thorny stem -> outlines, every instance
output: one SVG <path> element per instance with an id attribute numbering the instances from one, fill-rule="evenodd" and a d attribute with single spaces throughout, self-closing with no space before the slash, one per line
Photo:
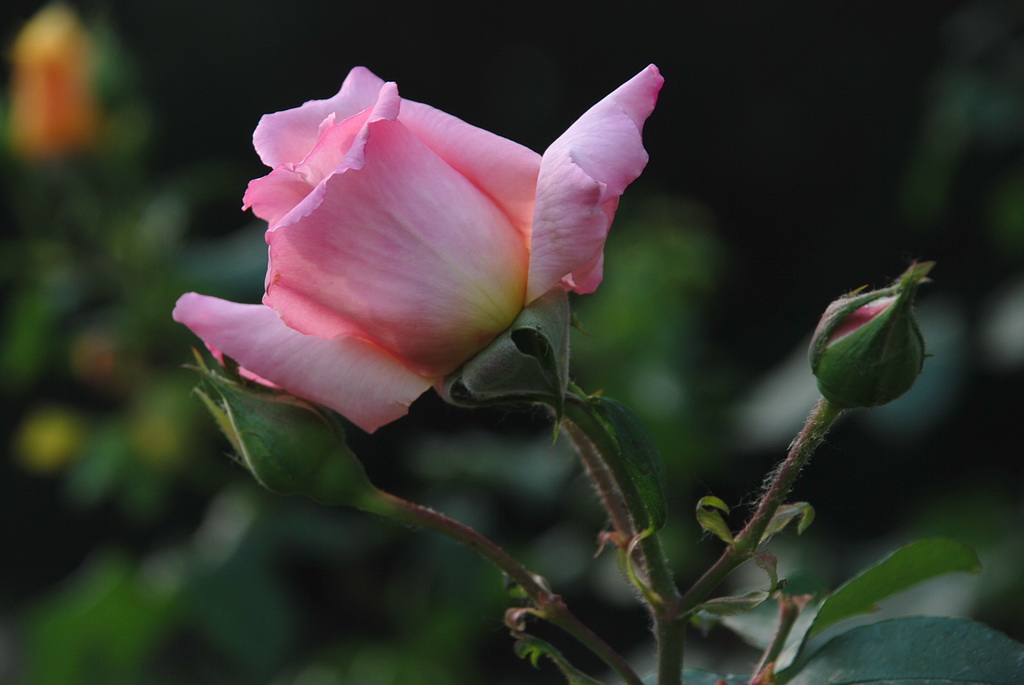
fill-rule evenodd
<path id="1" fill-rule="evenodd" d="M 612 527 L 617 537 L 616 544 L 624 551 L 630 540 L 637 534 L 620 492 L 594 444 L 583 430 L 575 424 L 567 421 L 564 426 L 572 440 L 587 471 L 593 481 L 604 506 L 608 513 Z"/>
<path id="2" fill-rule="evenodd" d="M 566 631 L 596 655 L 629 685 L 643 685 L 641 680 L 623 657 L 575 616 L 560 597 L 549 589 L 544 579 L 532 573 L 502 548 L 473 529 L 438 512 L 382 491 L 375 490 L 358 505 L 360 509 L 441 534 L 472 549 L 504 571 L 529 596 L 536 608 L 529 612 L 544 619 Z"/>
<path id="3" fill-rule="evenodd" d="M 682 597 L 680 607 L 684 615 L 694 611 L 700 603 L 706 599 L 733 570 L 753 556 L 762 542 L 766 531 L 779 507 L 788 495 L 801 471 L 824 438 L 833 423 L 843 411 L 821 397 L 808 417 L 803 428 L 791 444 L 788 455 L 771 476 L 768 487 L 751 519 L 718 559 L 708 570 Z"/>
<path id="4" fill-rule="evenodd" d="M 648 517 L 641 510 L 640 498 L 623 464 L 618 443 L 605 424 L 597 415 L 593 405 L 582 391 L 574 386 L 566 398 L 565 411 L 570 427 L 569 431 L 592 475 L 597 472 L 599 476 L 595 481 L 616 532 L 629 532 L 633 538 L 638 533 L 643 535 L 636 546 L 639 564 L 645 573 L 650 592 L 643 593 L 648 600 L 657 646 L 657 685 L 681 685 L 683 645 L 685 627 L 679 609 L 680 595 L 667 562 L 658 534 L 654 531 L 637 531 L 636 521 L 646 521 Z M 588 461 L 597 457 L 604 468 L 592 469 Z M 603 480 L 606 474 L 611 482 Z M 586 439 L 580 442 L 581 433 Z M 627 515 L 623 520 L 623 510 Z"/>

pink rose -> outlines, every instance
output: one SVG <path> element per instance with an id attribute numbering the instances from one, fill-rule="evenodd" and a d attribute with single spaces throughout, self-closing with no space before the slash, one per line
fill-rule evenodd
<path id="1" fill-rule="evenodd" d="M 426 105 L 400 98 L 395 84 L 383 81 L 364 68 L 353 68 L 336 96 L 262 117 L 253 137 L 257 153 L 273 171 L 249 184 L 243 203 L 268 223 L 269 264 L 262 305 L 239 304 L 190 292 L 180 298 L 172 314 L 216 351 L 232 357 L 258 379 L 335 409 L 369 432 L 401 416 L 419 395 L 467 360 L 509 326 L 523 307 L 554 287 L 591 293 L 601 281 L 604 243 L 621 193 L 641 172 L 648 159 L 641 140 L 642 125 L 653 110 L 663 79 L 652 64 L 590 109 L 541 155 Z"/>

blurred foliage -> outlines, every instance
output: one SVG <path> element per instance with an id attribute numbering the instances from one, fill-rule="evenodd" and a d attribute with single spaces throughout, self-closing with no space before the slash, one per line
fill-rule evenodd
<path id="1" fill-rule="evenodd" d="M 510 601 L 498 572 L 455 544 L 350 512 L 264 493 L 224 455 L 229 449 L 190 392 L 194 375 L 181 369 L 195 340 L 169 319 L 173 301 L 188 289 L 254 302 L 259 298 L 267 252 L 261 229 L 238 211 L 240 194 L 257 167 L 245 141 L 259 114 L 323 95 L 356 60 L 409 75 L 409 94 L 480 123 L 501 122 L 537 147 L 579 113 L 559 69 L 579 72 L 581 98 L 592 98 L 599 75 L 633 60 L 658 60 L 669 81 L 647 133 L 651 170 L 624 198 L 606 253 L 606 281 L 596 294 L 572 301 L 583 330 L 572 339 L 575 381 L 627 403 L 650 426 L 666 458 L 669 487 L 666 548 L 682 579 L 692 578 L 718 553 L 718 541 L 700 537 L 693 505 L 711 492 L 731 507 L 733 524 L 815 399 L 804 341 L 828 300 L 873 278 L 883 283 L 913 257 L 936 258 L 935 283 L 921 291 L 919 314 L 932 357 L 915 389 L 891 406 L 854 415 L 835 431 L 794 495 L 815 505 L 818 519 L 799 540 L 783 534 L 771 543 L 793 588 L 831 588 L 870 559 L 919 535 L 947 535 L 976 547 L 984 572 L 887 602 L 884 615 L 951 613 L 978 617 L 1020 640 L 1024 635 L 1024 467 L 1013 451 L 1024 369 L 1024 21 L 1020 4 L 1009 0 L 978 0 L 912 13 L 867 13 L 840 31 L 807 3 L 765 28 L 763 7 L 738 20 L 724 9 L 690 8 L 689 23 L 624 18 L 612 26 L 537 26 L 550 45 L 512 39 L 488 45 L 424 36 L 415 13 L 394 18 L 423 54 L 417 59 L 353 39 L 366 54 L 347 53 L 311 68 L 301 55 L 342 50 L 324 18 L 327 2 L 306 6 L 113 3 L 83 18 L 93 56 L 91 75 L 99 128 L 93 144 L 39 157 L 21 154 L 6 133 L 0 147 L 0 436 L 0 682 L 27 685 L 242 682 L 307 685 L 560 683 L 555 670 L 517 662 L 500 616 Z M 548 577 L 581 617 L 643 667 L 647 622 L 608 552 L 594 558 L 603 521 L 591 488 L 543 412 L 453 409 L 425 396 L 405 420 L 351 440 L 374 482 L 474 525 Z M 747 669 L 757 655 L 720 630 L 690 642 L 689 665 L 722 671 Z M 455 64 L 422 41 L 481 53 L 469 67 L 496 72 L 480 92 L 436 73 Z M 917 105 L 885 114 L 844 99 L 874 89 L 894 98 L 916 88 Z M 4 10 L 6 46 L 38 7 Z M 916 62 L 877 57 L 875 38 L 913 52 Z M 0 104 L 0 130 L 9 131 L 16 95 L 11 82 Z M 852 147 L 830 145 L 820 136 L 828 125 L 857 140 Z M 860 154 L 906 166 L 864 174 Z M 934 50 L 905 45 L 909 26 L 917 37 L 935 29 Z M 542 634 L 582 667 L 590 665 L 555 633 Z M 551 47 L 576 35 L 589 37 L 585 51 Z M 735 588 L 763 585 L 763 575 L 737 573 Z M 592 37 L 610 31 L 606 44 L 621 46 L 595 54 Z M 828 90 L 812 80 L 819 68 L 830 78 Z M 847 165 L 864 178 L 829 175 Z M 279 46 L 265 55 L 256 42 Z"/>

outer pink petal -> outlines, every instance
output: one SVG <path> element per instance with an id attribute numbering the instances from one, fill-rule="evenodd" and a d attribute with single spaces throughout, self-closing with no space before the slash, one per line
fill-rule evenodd
<path id="1" fill-rule="evenodd" d="M 454 169 L 471 181 L 494 201 L 525 236 L 529 236 L 534 209 L 535 193 L 541 158 L 537 153 L 524 146 L 485 130 L 471 125 L 451 115 L 424 104 L 403 99 L 400 119 L 408 129 Z"/>
<path id="2" fill-rule="evenodd" d="M 329 99 L 308 101 L 299 107 L 262 116 L 253 136 L 254 147 L 265 165 L 273 167 L 290 162 L 295 163 L 302 161 L 308 152 L 313 149 L 319 137 L 321 123 L 332 115 L 335 122 L 339 122 L 373 106 L 384 82 L 364 67 L 356 67 L 350 71 L 338 93 Z"/>
<path id="3" fill-rule="evenodd" d="M 651 65 L 590 109 L 547 149 L 542 159 L 534 218 L 527 303 L 561 283 L 578 292 L 591 292 L 600 282 L 600 257 L 619 195 L 640 174 L 647 162 L 641 136 L 643 124 L 653 110 L 663 80 L 655 66 Z"/>
<path id="4" fill-rule="evenodd" d="M 267 233 L 271 249 L 271 265 L 264 302 L 275 309 L 290 327 L 323 338 L 355 331 L 386 348 L 417 372 L 431 376 L 445 374 L 458 366 L 508 326 L 523 306 L 528 262 L 526 241 L 493 200 L 429 149 L 399 121 L 381 119 L 367 123 L 363 167 L 342 169 L 321 183 L 318 208 L 299 221 Z"/>
<path id="5" fill-rule="evenodd" d="M 378 347 L 362 339 L 351 337 L 327 339 L 304 335 L 286 326 L 272 310 L 264 306 L 240 304 L 188 292 L 179 299 L 173 313 L 174 320 L 187 326 L 205 342 L 236 360 L 245 368 L 298 396 L 335 409 L 365 430 L 370 432 L 406 414 L 408 406 L 438 379 L 415 374 Z"/>

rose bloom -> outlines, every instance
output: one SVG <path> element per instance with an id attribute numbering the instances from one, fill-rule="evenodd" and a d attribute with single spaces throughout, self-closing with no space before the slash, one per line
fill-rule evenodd
<path id="1" fill-rule="evenodd" d="M 239 304 L 190 292 L 180 298 L 172 316 L 199 336 L 215 354 L 233 358 L 254 378 L 334 409 L 368 432 L 400 417 L 418 396 L 473 356 L 512 323 L 522 308 L 553 288 L 591 293 L 602 280 L 603 247 L 620 195 L 647 164 L 640 134 L 664 80 L 652 64 L 595 105 L 541 154 L 423 104 L 401 98 L 394 83 L 381 80 L 365 68 L 353 68 L 335 97 L 262 117 L 253 136 L 255 149 L 272 172 L 249 183 L 243 204 L 268 223 L 269 263 L 262 305 Z"/>

